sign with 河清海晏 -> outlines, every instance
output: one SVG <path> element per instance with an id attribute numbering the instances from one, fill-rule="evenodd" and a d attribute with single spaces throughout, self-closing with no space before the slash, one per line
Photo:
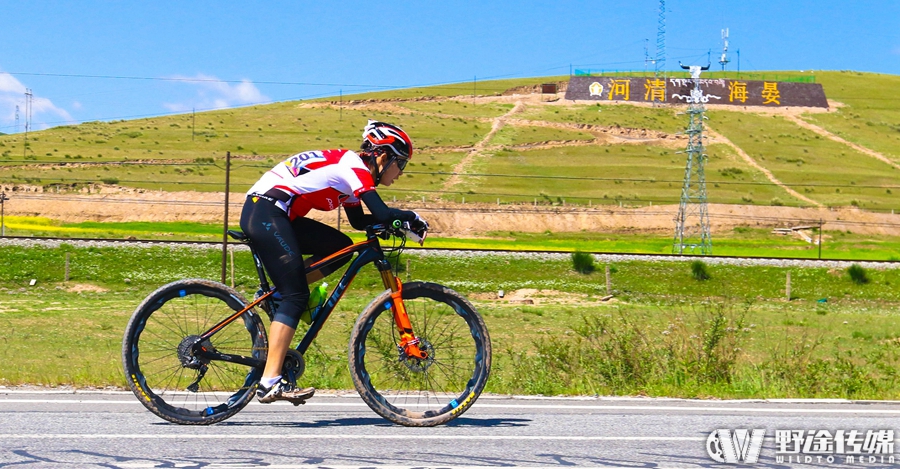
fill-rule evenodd
<path id="1" fill-rule="evenodd" d="M 694 81 L 690 78 L 634 77 L 600 77 L 578 76 L 570 78 L 565 97 L 572 100 L 616 101 L 677 104 L 688 104 L 699 98 L 705 104 L 777 107 L 799 106 L 804 107 L 829 107 L 821 84 L 754 80 L 724 79 L 699 79 L 702 93 L 699 97 L 691 95 L 694 88 Z"/>

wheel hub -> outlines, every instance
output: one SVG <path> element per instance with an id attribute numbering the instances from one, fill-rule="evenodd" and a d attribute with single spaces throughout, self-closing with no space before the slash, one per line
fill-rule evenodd
<path id="1" fill-rule="evenodd" d="M 201 337 L 196 335 L 192 335 L 184 338 L 178 346 L 178 357 L 183 367 L 193 369 L 200 369 L 203 365 L 208 364 L 208 360 L 203 360 L 196 356 L 194 352 L 195 346 L 199 346 L 202 347 L 208 351 L 215 352 L 215 349 L 208 340 L 200 342 Z"/>
<path id="2" fill-rule="evenodd" d="M 426 353 L 427 357 L 423 359 L 407 356 L 406 352 L 401 347 L 399 356 L 400 360 L 407 368 L 414 372 L 420 373 L 425 371 L 430 368 L 434 361 L 434 349 L 430 342 L 424 339 L 420 339 L 418 345 L 420 350 Z"/>

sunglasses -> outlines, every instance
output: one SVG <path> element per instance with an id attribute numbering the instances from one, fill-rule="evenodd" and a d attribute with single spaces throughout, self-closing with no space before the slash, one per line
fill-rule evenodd
<path id="1" fill-rule="evenodd" d="M 392 160 L 397 166 L 401 173 L 402 172 L 403 172 L 409 161 L 408 159 L 398 158 L 400 157 L 394 157 Z"/>

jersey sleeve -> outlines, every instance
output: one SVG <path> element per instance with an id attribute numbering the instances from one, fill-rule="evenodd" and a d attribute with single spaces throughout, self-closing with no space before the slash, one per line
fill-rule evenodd
<path id="1" fill-rule="evenodd" d="M 359 188 L 354 189 L 352 196 L 357 199 L 364 193 L 370 191 L 375 190 L 375 185 L 370 172 L 369 169 L 353 168 L 353 171 L 360 184 Z"/>

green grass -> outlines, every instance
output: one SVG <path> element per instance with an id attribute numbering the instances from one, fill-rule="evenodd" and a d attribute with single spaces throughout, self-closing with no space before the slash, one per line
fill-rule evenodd
<path id="1" fill-rule="evenodd" d="M 505 145 L 509 146 L 538 143 L 550 141 L 582 141 L 587 142 L 594 140 L 594 136 L 585 132 L 564 130 L 544 127 L 532 126 L 514 126 L 508 125 L 501 128 L 493 137 L 489 143 L 493 145 Z"/>
<path id="2" fill-rule="evenodd" d="M 850 141 L 879 152 L 895 161 L 900 162 L 900 110 L 896 104 L 891 93 L 885 91 L 897 86 L 897 77 L 890 75 L 850 72 L 832 73 L 822 74 L 819 80 L 825 88 L 829 98 L 845 105 L 828 114 L 810 114 L 804 118 Z"/>
<path id="3" fill-rule="evenodd" d="M 887 189 L 900 185 L 900 171 L 879 160 L 797 126 L 779 116 L 760 116 L 743 113 L 718 111 L 710 114 L 711 125 L 774 174 L 776 178 L 810 198 L 826 205 L 843 206 L 855 205 L 872 209 L 891 209 L 895 204 L 895 198 Z"/>
<path id="4" fill-rule="evenodd" d="M 530 150 L 501 149 L 488 152 L 488 156 L 476 159 L 469 173 L 506 175 L 513 174 L 525 177 L 513 178 L 482 176 L 467 177 L 458 189 L 466 194 L 466 200 L 495 201 L 498 195 L 503 195 L 503 201 L 534 202 L 534 199 L 557 202 L 564 197 L 568 204 L 588 205 L 613 204 L 623 201 L 632 205 L 646 206 L 650 203 L 677 203 L 680 199 L 685 157 L 667 148 L 647 145 L 608 145 L 604 146 L 570 146 Z M 740 204 L 750 201 L 795 200 L 784 190 L 765 181 L 763 175 L 736 158 L 730 148 L 723 145 L 714 145 L 709 148 L 710 160 L 707 171 L 707 181 L 710 202 Z M 585 171 L 592 166 L 603 170 Z M 741 169 L 740 174 L 734 174 L 733 168 Z M 551 174 L 556 179 L 540 177 Z"/>
<path id="5" fill-rule="evenodd" d="M 589 274 L 576 273 L 568 256 L 555 260 L 493 256 L 474 258 L 409 254 L 410 269 L 402 278 L 430 280 L 445 284 L 472 298 L 486 320 L 494 345 L 495 365 L 488 391 L 502 393 L 583 394 L 642 394 L 693 397 L 810 397 L 897 398 L 900 388 L 884 366 L 897 366 L 896 306 L 900 303 L 900 270 L 870 270 L 868 284 L 856 284 L 845 271 L 791 268 L 793 301 L 784 301 L 785 268 L 707 265 L 711 279 L 697 283 L 687 262 L 623 262 L 610 265 L 616 301 L 604 303 L 598 299 L 605 294 L 604 266 Z M 143 297 L 159 285 L 183 277 L 218 278 L 219 254 L 218 250 L 89 248 L 24 248 L 0 246 L 0 262 L 11 267 L 0 271 L 0 335 L 7 357 L 0 365 L 0 385 L 29 384 L 124 387 L 120 366 L 121 335 L 130 314 Z M 351 388 L 346 369 L 346 342 L 355 317 L 382 287 L 378 273 L 372 267 L 362 271 L 308 355 L 307 383 L 322 388 Z M 236 252 L 236 288 L 248 295 L 255 291 L 252 263 L 247 252 Z M 509 292 L 530 288 L 532 305 L 496 300 L 499 288 Z M 70 255 L 71 281 L 62 282 L 65 253 Z M 644 367 L 626 376 L 618 371 L 635 365 L 634 359 L 643 359 Z M 687 359 L 694 353 L 706 358 L 702 367 Z M 840 375 L 850 367 L 852 375 Z"/>

